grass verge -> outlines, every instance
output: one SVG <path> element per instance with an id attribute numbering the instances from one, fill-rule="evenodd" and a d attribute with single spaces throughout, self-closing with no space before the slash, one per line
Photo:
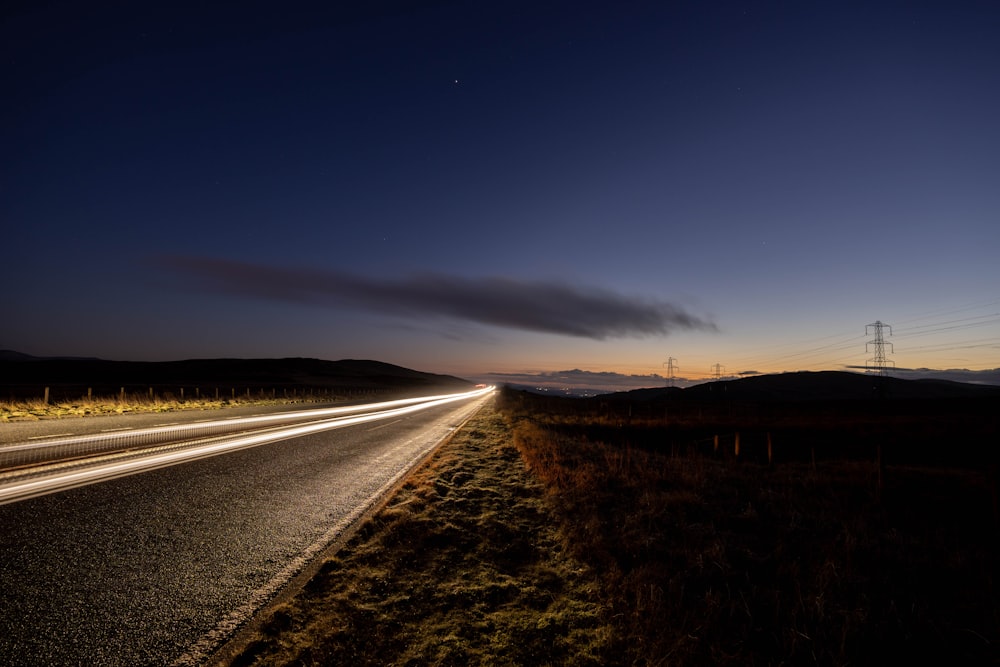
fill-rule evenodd
<path id="1" fill-rule="evenodd" d="M 136 397 L 131 395 L 124 400 L 108 397 L 55 402 L 47 403 L 41 400 L 33 400 L 0 402 L 0 422 L 34 421 L 49 419 L 143 413 L 154 413 L 187 410 L 216 410 L 235 407 L 250 406 L 279 405 L 312 402 L 311 399 L 257 398 L 243 398 L 237 397 L 226 399 L 195 398 L 189 399 Z M 323 397 L 321 401 L 337 400 L 336 397 Z"/>
<path id="2" fill-rule="evenodd" d="M 608 636 L 596 598 L 595 577 L 567 553 L 541 487 L 526 471 L 503 420 L 492 407 L 486 407 L 402 486 L 381 512 L 366 523 L 333 560 L 328 560 L 298 595 L 269 613 L 257 637 L 232 661 L 232 665 L 338 665 L 603 664 Z"/>

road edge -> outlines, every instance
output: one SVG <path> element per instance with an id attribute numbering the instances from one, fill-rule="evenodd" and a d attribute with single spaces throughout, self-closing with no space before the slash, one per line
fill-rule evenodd
<path id="1" fill-rule="evenodd" d="M 426 466 L 438 451 L 452 441 L 471 419 L 480 413 L 488 403 L 484 402 L 449 433 L 414 462 L 412 466 L 393 483 L 377 495 L 372 503 L 349 524 L 323 549 L 284 585 L 228 638 L 215 648 L 209 651 L 202 661 L 195 663 L 207 667 L 229 667 L 237 657 L 249 647 L 260 633 L 261 628 L 275 610 L 295 597 L 318 572 L 326 561 L 336 556 L 364 524 L 380 512 L 411 477 Z"/>

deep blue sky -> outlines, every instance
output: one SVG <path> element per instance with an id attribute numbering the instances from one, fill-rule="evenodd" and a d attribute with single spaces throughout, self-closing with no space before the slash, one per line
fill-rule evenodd
<path id="1" fill-rule="evenodd" d="M 643 375 L 665 372 L 662 363 L 673 356 L 685 377 L 704 377 L 719 362 L 728 373 L 850 367 L 872 357 L 866 323 L 893 324 L 892 359 L 900 367 L 989 369 L 1000 366 L 1000 12 L 994 2 L 684 2 L 327 3 L 106 3 L 32 2 L 4 12 L 0 29 L 4 104 L 0 106 L 0 219 L 3 223 L 5 304 L 0 347 L 33 354 L 153 360 L 204 357 L 372 358 L 426 370 L 474 376 L 573 369 Z"/>

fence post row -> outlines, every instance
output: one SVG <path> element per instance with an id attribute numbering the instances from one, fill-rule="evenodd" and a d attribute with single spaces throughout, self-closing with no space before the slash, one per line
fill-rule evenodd
<path id="1" fill-rule="evenodd" d="M 98 386 L 96 394 L 93 386 L 80 386 L 54 387 L 46 385 L 42 387 L 41 403 L 45 405 L 52 405 L 54 401 L 81 401 L 110 400 L 123 404 L 130 400 L 147 400 L 152 403 L 159 399 L 165 400 L 169 397 L 176 397 L 181 402 L 189 400 L 191 393 L 184 387 L 177 387 L 176 394 L 172 393 L 169 387 L 164 387 L 158 392 L 157 387 L 148 385 L 144 388 L 132 387 L 121 385 L 115 390 L 109 391 Z M 281 396 L 285 399 L 305 399 L 332 398 L 353 399 L 378 396 L 388 393 L 388 389 L 327 388 L 327 389 L 303 387 L 301 393 L 296 386 L 290 390 L 283 386 Z M 272 388 L 260 387 L 230 388 L 230 397 L 234 401 L 243 396 L 248 400 L 267 399 L 278 400 L 277 386 Z M 35 400 L 36 395 L 32 389 L 27 395 L 20 393 L 11 395 L 11 400 Z M 216 386 L 206 393 L 206 398 L 213 395 L 217 401 L 224 395 L 220 387 Z M 193 393 L 196 400 L 202 400 L 201 387 L 196 385 Z"/>

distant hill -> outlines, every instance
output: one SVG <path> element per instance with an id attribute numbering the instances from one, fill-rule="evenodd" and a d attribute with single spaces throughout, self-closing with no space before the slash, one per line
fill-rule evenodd
<path id="1" fill-rule="evenodd" d="M 93 387 L 95 393 L 124 387 L 128 390 L 150 387 L 176 390 L 180 387 L 253 388 L 339 390 L 391 390 L 395 391 L 460 390 L 472 387 L 470 382 L 456 377 L 422 372 L 386 363 L 369 360 L 348 360 L 332 361 L 304 358 L 260 359 L 202 359 L 162 362 L 136 362 L 93 359 L 42 358 L 5 351 L 0 353 L 0 395 L 36 394 L 39 387 L 49 386 L 66 390 Z"/>
<path id="2" fill-rule="evenodd" d="M 636 390 L 603 395 L 601 399 L 643 401 L 677 400 L 763 402 L 775 401 L 787 402 L 846 400 L 866 400 L 880 395 L 890 399 L 918 399 L 980 397 L 1000 396 L 1000 387 L 939 380 L 906 380 L 889 377 L 879 378 L 874 376 L 838 371 L 820 371 L 816 372 L 799 372 L 757 376 L 734 380 L 710 382 L 681 389 L 667 387 Z"/>
<path id="3" fill-rule="evenodd" d="M 0 350 L 0 362 L 5 361 L 26 361 L 49 360 L 99 360 L 94 357 L 38 357 L 10 350 Z"/>

